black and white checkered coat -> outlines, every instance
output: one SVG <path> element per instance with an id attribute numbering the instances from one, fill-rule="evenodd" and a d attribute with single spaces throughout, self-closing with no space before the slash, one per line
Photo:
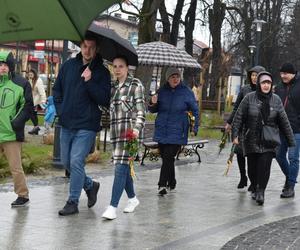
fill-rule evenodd
<path id="1" fill-rule="evenodd" d="M 145 107 L 144 88 L 140 80 L 129 75 L 126 80 L 120 87 L 118 81 L 115 81 L 112 85 L 111 93 L 110 112 L 110 139 L 112 143 L 113 147 L 113 156 L 114 164 L 120 163 L 121 164 L 128 164 L 128 159 L 129 155 L 124 148 L 126 143 L 126 139 L 122 138 L 124 133 L 127 129 L 135 129 L 139 131 L 139 141 L 143 140 L 142 139 L 143 131 L 145 120 Z"/>

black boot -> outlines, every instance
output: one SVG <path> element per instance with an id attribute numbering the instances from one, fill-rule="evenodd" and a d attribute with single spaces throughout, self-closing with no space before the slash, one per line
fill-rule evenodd
<path id="1" fill-rule="evenodd" d="M 251 193 L 251 198 L 254 200 L 256 200 L 257 193 L 256 190 L 258 190 L 254 187 L 255 186 L 251 184 L 250 186 L 252 186 Z"/>
<path id="2" fill-rule="evenodd" d="M 242 188 L 247 187 L 247 176 L 241 176 L 240 182 L 239 183 L 237 187 L 239 189 L 244 189 Z"/>
<path id="3" fill-rule="evenodd" d="M 255 190 L 252 184 L 250 184 L 249 188 L 248 186 L 248 191 L 251 192 L 255 191 Z"/>
<path id="4" fill-rule="evenodd" d="M 289 186 L 288 188 L 284 190 L 280 196 L 282 198 L 293 198 L 295 195 L 294 187 Z"/>
<path id="5" fill-rule="evenodd" d="M 256 194 L 256 201 L 258 205 L 263 205 L 264 203 L 264 190 L 260 189 L 259 189 Z"/>
<path id="6" fill-rule="evenodd" d="M 288 178 L 286 178 L 282 191 L 282 193 L 287 189 L 289 188 Z"/>

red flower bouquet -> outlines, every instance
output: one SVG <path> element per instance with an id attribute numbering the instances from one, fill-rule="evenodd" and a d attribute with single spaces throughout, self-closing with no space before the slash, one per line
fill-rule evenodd
<path id="1" fill-rule="evenodd" d="M 137 135 L 134 131 L 133 129 L 128 129 L 123 133 L 121 137 L 125 139 L 126 139 L 125 150 L 128 151 L 129 157 L 129 159 L 130 173 L 133 178 L 136 177 L 134 170 L 134 162 L 136 155 L 137 157 L 138 149 L 138 142 Z"/>

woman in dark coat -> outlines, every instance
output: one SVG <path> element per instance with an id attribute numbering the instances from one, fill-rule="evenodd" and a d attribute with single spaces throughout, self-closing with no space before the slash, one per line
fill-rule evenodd
<path id="1" fill-rule="evenodd" d="M 252 193 L 252 197 L 261 206 L 264 202 L 264 194 L 270 175 L 270 171 L 272 160 L 275 156 L 275 152 L 276 146 L 267 145 L 261 140 L 262 123 L 266 124 L 275 128 L 279 128 L 280 132 L 285 136 L 288 142 L 289 146 L 295 145 L 292 129 L 288 120 L 281 101 L 277 95 L 272 93 L 272 86 L 273 82 L 272 75 L 265 71 L 259 73 L 257 80 L 257 86 L 256 91 L 248 94 L 246 96 L 241 103 L 234 118 L 232 131 L 234 140 L 233 141 L 234 144 L 239 144 L 238 136 L 241 130 L 243 131 L 243 152 L 248 158 L 248 173 L 251 183 L 255 188 Z"/>
<path id="2" fill-rule="evenodd" d="M 195 124 L 193 133 L 196 135 L 198 130 L 198 120 L 199 122 L 198 108 L 195 97 L 191 89 L 181 82 L 181 74 L 179 70 L 175 68 L 169 68 L 166 73 L 166 77 L 167 83 L 159 89 L 158 95 L 152 96 L 149 106 L 149 111 L 153 113 L 158 112 L 155 123 L 154 141 L 158 142 L 160 152 L 162 159 L 162 165 L 158 184 L 159 190 L 159 195 L 163 195 L 167 194 L 167 188 L 174 190 L 176 186 L 175 171 L 174 163 L 176 155 L 181 146 L 187 144 L 189 125 L 187 112 L 191 110 L 195 119 Z"/>
<path id="3" fill-rule="evenodd" d="M 247 75 L 249 84 L 245 85 L 241 90 L 239 93 L 237 98 L 232 112 L 226 123 L 225 127 L 226 131 L 230 131 L 232 122 L 237 111 L 239 106 L 243 99 L 247 94 L 256 90 L 256 86 L 257 76 L 259 72 L 264 71 L 265 71 L 265 68 L 261 66 L 258 65 L 253 67 L 249 70 Z M 237 160 L 240 173 L 240 181 L 237 187 L 238 189 L 242 189 L 247 186 L 246 164 L 246 161 L 241 146 L 237 146 L 235 149 L 235 152 L 237 156 Z M 248 191 L 252 191 L 252 186 L 250 185 L 248 189 Z M 241 135 L 239 136 L 240 141 L 242 141 Z"/>

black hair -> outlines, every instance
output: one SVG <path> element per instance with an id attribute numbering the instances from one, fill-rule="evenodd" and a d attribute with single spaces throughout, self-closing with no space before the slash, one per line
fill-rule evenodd
<path id="1" fill-rule="evenodd" d="M 91 41 L 95 41 L 98 47 L 98 40 L 97 36 L 92 33 L 93 32 L 87 31 L 85 34 L 85 35 L 82 41 L 80 42 L 82 43 L 86 40 Z"/>
<path id="2" fill-rule="evenodd" d="M 127 67 L 129 65 L 127 57 L 124 55 L 116 55 L 115 58 L 114 56 L 112 61 L 114 61 L 116 59 L 122 59 L 125 63 Z"/>

